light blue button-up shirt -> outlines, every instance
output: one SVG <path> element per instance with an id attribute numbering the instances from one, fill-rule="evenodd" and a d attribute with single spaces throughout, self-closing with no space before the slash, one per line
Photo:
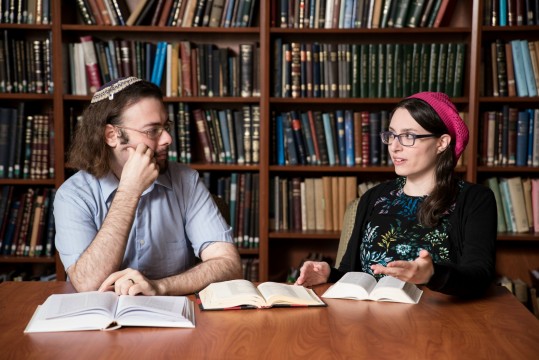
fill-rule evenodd
<path id="1" fill-rule="evenodd" d="M 201 181 L 197 172 L 184 165 L 170 162 L 167 172 L 160 174 L 156 181 L 143 192 L 136 210 L 134 222 L 130 232 L 121 268 L 132 268 L 137 269 L 150 279 L 157 279 L 178 274 L 192 267 L 207 243 L 221 241 L 233 243 L 232 230 L 220 213 L 209 192 Z M 111 173 L 100 180 L 82 170 L 71 177 L 58 189 L 54 202 L 54 212 L 56 227 L 55 244 L 66 270 L 74 264 L 94 239 L 105 219 L 119 184 L 118 179 Z"/>

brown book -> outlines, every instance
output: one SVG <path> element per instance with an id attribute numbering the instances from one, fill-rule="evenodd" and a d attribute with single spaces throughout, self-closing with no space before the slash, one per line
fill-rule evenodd
<path id="1" fill-rule="evenodd" d="M 35 253 L 37 242 L 39 230 L 39 224 L 41 219 L 41 215 L 43 210 L 43 199 L 44 201 L 43 195 L 36 195 L 35 200 L 32 211 L 33 211 L 33 219 L 31 226 L 29 230 L 30 234 L 30 244 L 28 254 L 28 256 L 33 257 L 35 256 Z"/>
<path id="2" fill-rule="evenodd" d="M 333 231 L 333 203 L 332 182 L 331 177 L 327 176 L 323 176 L 322 179 L 323 188 L 324 210 L 324 215 L 325 217 L 324 222 L 326 231 Z"/>
<path id="3" fill-rule="evenodd" d="M 220 26 L 225 2 L 225 0 L 214 0 L 212 6 L 211 13 L 210 11 L 209 27 L 218 27 Z"/>
<path id="4" fill-rule="evenodd" d="M 517 136 L 518 114 L 518 108 L 514 108 L 510 107 L 509 110 L 509 122 L 508 137 L 507 142 L 508 140 L 508 165 L 516 165 L 517 140 Z"/>
<path id="5" fill-rule="evenodd" d="M 539 89 L 539 59 L 538 55 L 537 46 L 539 43 L 538 41 L 528 41 L 528 50 L 529 50 L 532 67 L 534 79 L 536 86 L 537 89 Z"/>
<path id="6" fill-rule="evenodd" d="M 182 91 L 180 96 L 192 96 L 193 94 L 192 90 L 191 75 L 191 45 L 189 41 L 180 41 L 180 50 L 182 81 Z"/>
<path id="7" fill-rule="evenodd" d="M 132 74 L 132 68 L 131 63 L 132 61 L 130 53 L 131 53 L 130 48 L 130 40 L 120 40 L 120 59 L 122 71 L 123 76 L 131 76 Z"/>
<path id="8" fill-rule="evenodd" d="M 325 213 L 323 197 L 322 198 L 323 190 L 323 180 L 320 178 L 314 178 L 315 205 L 315 230 L 325 230 Z"/>
<path id="9" fill-rule="evenodd" d="M 193 26 L 193 22 L 198 1 L 199 0 L 185 0 L 183 1 L 187 3 L 184 10 L 183 15 L 181 26 L 184 27 L 189 27 Z"/>
<path id="10" fill-rule="evenodd" d="M 103 17 L 97 3 L 99 1 L 97 0 L 87 0 L 88 5 L 90 6 L 90 10 L 95 20 L 97 25 L 103 25 L 105 24 L 103 18 Z"/>
<path id="11" fill-rule="evenodd" d="M 98 10 L 101 15 L 103 22 L 104 25 L 112 25 L 112 20 L 105 3 L 105 0 L 95 0 Z"/>
<path id="12" fill-rule="evenodd" d="M 532 183 L 530 178 L 523 178 L 522 181 L 522 187 L 527 216 L 528 222 L 528 227 L 532 230 L 534 229 L 533 216 L 532 193 Z"/>
<path id="13" fill-rule="evenodd" d="M 346 209 L 346 182 L 345 177 L 339 175 L 338 180 L 338 215 L 338 230 L 341 230 L 343 222 L 345 209 Z"/>
<path id="14" fill-rule="evenodd" d="M 292 230 L 302 231 L 302 223 L 301 200 L 301 180 L 298 176 L 291 179 L 292 197 L 292 213 L 293 217 Z"/>
<path id="15" fill-rule="evenodd" d="M 304 182 L 305 184 L 306 220 L 306 230 L 316 230 L 316 218 L 315 201 L 315 197 L 319 196 L 315 192 L 315 187 L 314 178 L 306 178 Z"/>
<path id="16" fill-rule="evenodd" d="M 21 222 L 21 226 L 19 234 L 19 238 L 17 240 L 17 251 L 16 256 L 22 256 L 27 255 L 27 240 L 29 240 L 29 232 L 31 220 L 32 212 L 32 208 L 34 200 L 35 190 L 31 188 L 29 188 L 26 193 L 26 196 L 24 201 L 24 205 L 21 202 L 21 206 L 24 206 Z M 16 239 L 13 239 L 14 242 Z M 29 251 L 29 245 L 28 248 Z"/>
<path id="17" fill-rule="evenodd" d="M 332 195 L 332 203 L 333 225 L 333 231 L 340 231 L 340 229 L 339 225 L 342 220 L 343 219 L 339 219 L 340 214 L 339 213 L 339 195 L 340 191 L 338 181 L 338 177 L 334 176 L 331 177 Z"/>
<path id="18" fill-rule="evenodd" d="M 528 221 L 527 216 L 526 207 L 523 190 L 521 177 L 517 177 L 507 178 L 507 184 L 509 192 L 510 199 L 509 200 L 515 216 L 516 232 L 523 233 L 529 231 Z"/>
<path id="19" fill-rule="evenodd" d="M 164 4 L 157 25 L 160 26 L 166 26 L 169 18 L 171 14 L 172 7 L 174 0 L 164 0 Z"/>
<path id="20" fill-rule="evenodd" d="M 505 44 L 506 70 L 507 68 L 507 80 L 508 96 L 513 97 L 511 96 L 516 96 L 516 87 L 514 69 L 513 61 L 512 48 L 511 44 L 509 42 Z"/>
<path id="21" fill-rule="evenodd" d="M 192 111 L 194 118 L 197 131 L 198 140 L 199 140 L 202 147 L 205 163 L 213 163 L 212 157 L 213 149 L 212 149 L 205 118 L 205 116 L 202 109 L 196 109 Z"/>
<path id="22" fill-rule="evenodd" d="M 435 19 L 433 27 L 437 28 L 443 26 L 447 26 L 450 22 L 452 15 L 453 11 L 457 1 L 455 0 L 442 0 L 442 1 Z"/>
<path id="23" fill-rule="evenodd" d="M 346 203 L 345 210 L 348 205 L 348 204 L 354 200 L 358 197 L 358 193 L 357 178 L 354 176 L 346 176 L 345 179 L 345 205 Z"/>
<path id="24" fill-rule="evenodd" d="M 12 238 L 11 250 L 10 255 L 16 255 L 17 253 L 19 235 L 20 235 L 22 221 L 24 217 L 25 203 L 26 197 L 26 193 L 21 193 L 19 201 L 19 206 L 17 210 L 15 222 L 15 229 Z M 3 239 L 4 235 L 0 232 L 0 235 Z M 9 208 L 5 209 L 8 210 Z"/>

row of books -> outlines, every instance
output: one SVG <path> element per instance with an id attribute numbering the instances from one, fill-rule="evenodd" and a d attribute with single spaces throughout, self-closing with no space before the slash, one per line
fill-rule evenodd
<path id="1" fill-rule="evenodd" d="M 252 282 L 259 282 L 259 258 L 257 257 L 242 257 L 241 259 L 243 278 Z"/>
<path id="2" fill-rule="evenodd" d="M 141 25 L 187 27 L 247 27 L 252 25 L 253 17 L 257 8 L 257 0 L 122 0 L 77 0 L 78 9 L 84 23 L 90 25 L 136 26 Z"/>
<path id="3" fill-rule="evenodd" d="M 33 274 L 25 270 L 27 269 L 22 269 L 18 268 L 18 269 L 6 271 L 0 273 L 0 283 L 7 281 L 56 281 L 57 278 L 56 273 L 47 273 L 47 272 L 39 274 Z"/>
<path id="4" fill-rule="evenodd" d="M 52 77 L 51 63 L 52 63 L 51 43 L 50 38 L 39 40 L 18 39 L 18 35 L 8 30 L 4 30 L 0 40 L 0 93 L 27 93 L 52 94 L 54 89 Z"/>
<path id="5" fill-rule="evenodd" d="M 260 109 L 258 105 L 244 105 L 241 110 L 236 110 L 194 109 L 192 112 L 192 117 L 196 126 L 197 138 L 203 150 L 204 160 L 206 163 L 241 164 L 259 164 L 260 132 Z"/>
<path id="6" fill-rule="evenodd" d="M 539 279 L 539 270 L 534 269 L 529 271 L 532 279 L 531 286 L 529 286 L 522 278 L 516 278 L 512 279 L 505 275 L 498 277 L 496 283 L 501 286 L 505 287 L 525 306 L 539 319 L 539 299 L 537 291 L 539 289 L 539 285 L 537 282 Z"/>
<path id="7" fill-rule="evenodd" d="M 498 232 L 505 232 L 524 233 L 531 232 L 539 232 L 539 179 L 531 179 L 518 176 L 509 178 L 501 178 L 491 177 L 486 179 L 485 183 L 494 193 L 496 199 L 498 218 Z"/>
<path id="8" fill-rule="evenodd" d="M 29 115 L 25 113 L 25 103 L 19 103 L 17 108 L 10 108 L 4 107 L 0 108 L 0 178 L 25 179 L 50 179 L 54 178 L 54 134 L 51 115 Z"/>
<path id="9" fill-rule="evenodd" d="M 303 0 L 295 1 L 281 0 L 272 2 L 273 6 L 272 23 L 281 28 L 342 28 L 346 29 L 355 28 L 369 28 L 438 27 L 450 19 L 455 2 L 451 0 L 430 0 L 408 1 L 386 0 L 342 0 L 338 1 L 326 0 Z"/>
<path id="10" fill-rule="evenodd" d="M 517 96 L 521 97 L 532 96 L 537 96 L 539 87 L 539 41 L 517 40 L 506 41 L 498 39 L 486 48 L 487 84 L 486 85 L 487 95 L 494 96 Z"/>
<path id="11" fill-rule="evenodd" d="M 483 116 L 481 131 L 480 159 L 483 165 L 492 166 L 514 165 L 519 166 L 528 166 L 539 167 L 539 109 L 520 109 L 504 105 L 501 111 L 486 111 Z"/>
<path id="12" fill-rule="evenodd" d="M 511 26 L 534 25 L 539 25 L 539 3 L 535 0 L 485 0 L 483 3 L 483 25 L 492 26 Z"/>
<path id="13" fill-rule="evenodd" d="M 24 190 L 11 185 L 0 187 L 0 254 L 5 255 L 37 257 L 42 256 L 54 256 L 54 219 L 52 206 L 56 190 L 47 188 L 28 188 Z"/>
<path id="14" fill-rule="evenodd" d="M 101 85 L 119 77 L 134 76 L 148 80 L 162 87 L 166 96 L 239 96 L 246 97 L 260 95 L 258 70 L 259 48 L 254 44 L 240 44 L 237 49 L 227 48 L 219 48 L 212 44 L 196 44 L 186 41 L 170 43 L 164 42 L 153 43 L 149 42 L 125 40 L 95 40 L 90 36 L 82 36 L 79 43 L 68 43 L 69 60 L 70 58 L 71 94 L 84 95 L 95 92 Z"/>
<path id="15" fill-rule="evenodd" d="M 297 177 L 287 178 L 273 175 L 270 179 L 270 212 L 269 225 L 271 230 L 317 231 L 341 231 L 345 211 L 347 205 L 365 191 L 377 183 L 372 182 L 358 185 L 356 176 L 326 176 L 319 178 L 303 178 Z"/>
<path id="16" fill-rule="evenodd" d="M 0 23 L 13 24 L 50 24 L 52 21 L 51 15 L 50 0 L 0 0 Z"/>
<path id="17" fill-rule="evenodd" d="M 240 173 L 233 172 L 228 176 L 224 176 L 216 178 L 209 172 L 203 172 L 201 176 L 207 188 L 214 194 L 222 198 L 229 206 L 230 224 L 233 230 L 235 243 L 240 249 L 259 248 L 259 174 L 250 172 Z"/>
<path id="18" fill-rule="evenodd" d="M 339 97 L 384 98 L 403 97 L 422 91 L 442 91 L 453 97 L 462 96 L 466 43 L 424 43 L 402 44 L 352 44 L 283 42 L 282 38 L 277 38 L 274 43 L 274 62 L 273 93 L 275 97 L 321 97 L 330 98 Z"/>

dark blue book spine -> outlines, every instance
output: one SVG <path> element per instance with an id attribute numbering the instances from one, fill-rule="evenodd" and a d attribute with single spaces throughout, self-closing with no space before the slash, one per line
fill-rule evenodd
<path id="1" fill-rule="evenodd" d="M 345 141 L 346 155 L 346 166 L 355 166 L 355 157 L 354 138 L 355 128 L 354 130 L 353 112 L 347 109 L 344 114 Z"/>
<path id="2" fill-rule="evenodd" d="M 527 111 L 521 111 L 518 113 L 517 132 L 517 141 L 516 166 L 526 166 L 527 162 L 528 146 L 528 138 L 529 120 Z"/>
<path id="3" fill-rule="evenodd" d="M 310 127 L 308 115 L 307 113 L 301 113 L 300 115 L 302 131 L 304 136 L 306 147 L 307 152 L 308 164 L 317 165 L 317 157 L 315 151 L 314 145 L 313 134 Z"/>
<path id="4" fill-rule="evenodd" d="M 380 112 L 369 112 L 370 136 L 370 165 L 377 166 L 381 165 L 380 158 L 380 154 L 381 142 L 379 134 L 380 132 Z"/>

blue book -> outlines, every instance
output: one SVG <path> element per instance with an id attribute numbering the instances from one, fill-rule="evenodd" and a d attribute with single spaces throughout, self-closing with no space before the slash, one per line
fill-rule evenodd
<path id="1" fill-rule="evenodd" d="M 301 124 L 306 145 L 308 164 L 315 165 L 317 164 L 317 157 L 315 152 L 313 136 L 310 125 L 308 115 L 306 112 L 300 113 Z"/>
<path id="2" fill-rule="evenodd" d="M 333 166 L 334 164 L 335 166 L 335 147 L 333 141 L 332 129 L 331 124 L 331 119 L 329 115 L 329 113 L 323 113 L 322 116 L 323 122 L 326 141 L 328 155 L 329 165 Z"/>
<path id="3" fill-rule="evenodd" d="M 529 122 L 528 130 L 529 128 L 528 135 L 528 140 L 527 161 L 527 166 L 532 166 L 533 164 L 533 154 L 534 146 L 538 146 L 538 145 L 534 143 L 534 128 L 535 124 L 534 113 L 534 109 L 527 109 L 527 110 Z"/>
<path id="4" fill-rule="evenodd" d="M 229 164 L 232 163 L 231 151 L 230 136 L 228 126 L 228 121 L 227 116 L 225 110 L 219 110 L 218 114 L 220 129 L 224 149 L 225 157 L 224 156 L 225 163 Z"/>
<path id="5" fill-rule="evenodd" d="M 499 184 L 500 192 L 505 217 L 507 230 L 508 232 L 512 232 L 516 231 L 516 222 L 511 201 L 510 202 L 510 197 L 507 179 L 503 178 L 499 180 Z"/>
<path id="6" fill-rule="evenodd" d="M 345 133 L 344 116 L 344 112 L 341 110 L 336 110 L 336 122 L 337 138 L 337 142 L 339 158 L 339 165 L 346 165 L 346 150 Z"/>
<path id="7" fill-rule="evenodd" d="M 288 165 L 298 165 L 298 157 L 294 140 L 294 135 L 292 130 L 291 125 L 288 120 L 284 117 L 288 117 L 288 115 L 284 115 L 283 120 L 285 138 L 286 140 L 286 151 L 288 159 Z"/>
<path id="8" fill-rule="evenodd" d="M 379 134 L 381 130 L 381 114 L 378 112 L 370 112 L 369 114 L 370 134 L 369 132 L 370 140 L 370 147 L 369 151 L 370 159 L 370 165 L 377 166 L 381 165 L 380 153 L 381 149 L 381 142 Z"/>
<path id="9" fill-rule="evenodd" d="M 499 25 L 502 26 L 507 26 L 507 15 L 508 17 L 507 10 L 507 0 L 499 0 Z"/>
<path id="10" fill-rule="evenodd" d="M 166 42 L 160 42 L 157 44 L 157 48 L 153 65 L 153 68 L 151 74 L 151 82 L 158 86 L 160 86 L 166 53 Z"/>
<path id="11" fill-rule="evenodd" d="M 518 115 L 517 130 L 517 134 L 516 165 L 519 166 L 527 166 L 528 150 L 528 139 L 529 119 L 527 111 L 519 111 Z"/>
<path id="12" fill-rule="evenodd" d="M 231 0 L 226 2 L 228 5 L 225 12 L 225 19 L 223 28 L 224 27 L 231 27 L 233 16 L 233 10 L 235 6 L 235 2 L 240 0 Z"/>
<path id="13" fill-rule="evenodd" d="M 527 88 L 528 92 L 528 96 L 537 96 L 537 88 L 535 82 L 535 77 L 532 65 L 531 59 L 530 52 L 527 40 L 520 40 L 522 58 L 523 60 L 524 70 L 526 81 Z"/>
<path id="14" fill-rule="evenodd" d="M 321 80 L 320 73 L 321 75 L 320 58 L 320 44 L 316 43 L 312 43 L 312 50 L 313 72 L 313 97 L 317 98 L 321 97 L 320 87 L 321 85 Z"/>
<path id="15" fill-rule="evenodd" d="M 355 158 L 354 137 L 355 131 L 354 127 L 353 112 L 347 109 L 344 114 L 345 141 L 345 160 L 346 158 L 345 165 L 348 166 L 355 166 Z"/>
<path id="16" fill-rule="evenodd" d="M 340 1 L 345 1 L 344 13 L 343 24 L 343 28 L 348 29 L 352 28 L 353 26 L 352 22 L 353 23 L 352 19 L 354 14 L 354 9 L 358 6 L 354 6 L 355 2 L 354 0 L 342 0 Z"/>
<path id="17" fill-rule="evenodd" d="M 521 49 L 520 40 L 512 40 L 511 42 L 513 61 L 515 79 L 517 94 L 520 97 L 524 97 L 528 96 L 528 88 L 526 80 L 525 72 L 524 67 L 524 63 Z"/>
<path id="18" fill-rule="evenodd" d="M 290 119 L 290 123 L 291 125 L 297 152 L 298 159 L 300 164 L 304 165 L 310 162 L 310 158 L 307 158 L 307 153 L 304 139 L 303 130 L 301 125 L 301 121 L 296 111 L 292 111 L 289 113 Z"/>

